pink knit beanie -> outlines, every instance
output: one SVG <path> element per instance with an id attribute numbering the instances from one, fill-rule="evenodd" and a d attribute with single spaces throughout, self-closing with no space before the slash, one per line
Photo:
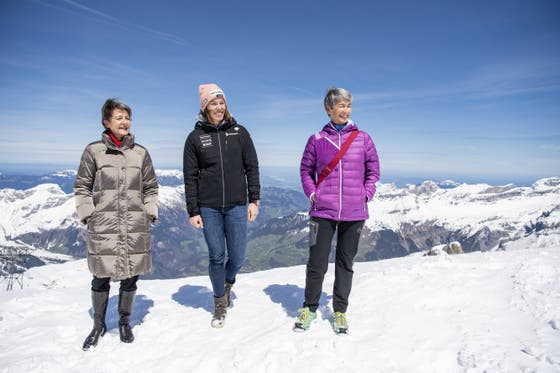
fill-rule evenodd
<path id="1" fill-rule="evenodd" d="M 199 86 L 200 105 L 201 111 L 204 111 L 209 102 L 216 98 L 222 96 L 225 102 L 226 98 L 223 92 L 220 87 L 213 83 L 209 84 L 203 84 Z"/>

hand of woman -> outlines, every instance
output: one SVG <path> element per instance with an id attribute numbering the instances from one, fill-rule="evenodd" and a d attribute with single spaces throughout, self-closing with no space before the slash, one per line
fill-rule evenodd
<path id="1" fill-rule="evenodd" d="M 194 227 L 198 229 L 201 228 L 203 228 L 203 224 L 202 219 L 200 215 L 197 215 L 189 218 L 189 223 Z"/>
<path id="2" fill-rule="evenodd" d="M 255 203 L 251 203 L 248 205 L 247 212 L 247 218 L 250 222 L 255 220 L 259 212 L 259 208 L 257 204 Z"/>

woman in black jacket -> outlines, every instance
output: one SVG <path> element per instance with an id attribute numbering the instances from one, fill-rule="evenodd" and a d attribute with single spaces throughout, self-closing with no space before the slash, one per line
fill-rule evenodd
<path id="1" fill-rule="evenodd" d="M 183 164 L 186 200 L 190 224 L 194 227 L 203 229 L 209 252 L 209 273 L 213 289 L 215 307 L 211 325 L 216 328 L 223 327 L 230 300 L 231 289 L 245 259 L 247 236 L 247 221 L 252 221 L 256 219 L 259 209 L 260 190 L 258 160 L 254 146 L 248 131 L 235 120 L 228 112 L 224 92 L 215 84 L 199 85 L 200 110 L 194 130 L 188 136 L 185 143 Z"/>

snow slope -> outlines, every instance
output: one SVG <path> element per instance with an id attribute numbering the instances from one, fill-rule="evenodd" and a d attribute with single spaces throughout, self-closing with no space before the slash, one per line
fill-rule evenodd
<path id="1" fill-rule="evenodd" d="M 226 326 L 220 330 L 210 328 L 212 294 L 208 277 L 140 281 L 133 322 L 136 340 L 130 345 L 120 343 L 117 328 L 117 284 L 113 285 L 108 314 L 109 331 L 94 350 L 83 352 L 81 346 L 92 325 L 89 289 L 90 276 L 84 260 L 33 268 L 25 273 L 24 288 L 6 292 L 0 289 L 0 372 L 365 372 L 560 372 L 560 247 L 541 247 L 514 251 L 482 252 L 452 256 L 425 257 L 416 254 L 403 258 L 356 264 L 354 283 L 348 313 L 351 335 L 337 337 L 331 330 L 333 267 L 327 274 L 318 318 L 308 332 L 300 334 L 291 331 L 291 326 L 303 298 L 305 271 L 303 266 L 277 269 L 240 275 L 234 290 L 234 306 L 229 312 Z"/>

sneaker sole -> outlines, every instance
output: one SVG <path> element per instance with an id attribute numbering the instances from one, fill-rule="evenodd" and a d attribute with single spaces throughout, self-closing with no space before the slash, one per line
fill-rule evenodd
<path id="1" fill-rule="evenodd" d="M 213 328 L 218 328 L 216 329 L 223 328 L 225 324 L 225 319 L 223 320 L 217 320 L 213 319 L 211 322 L 212 329 Z"/>
<path id="2" fill-rule="evenodd" d="M 297 324 L 295 324 L 292 328 L 293 331 L 297 333 L 300 333 L 305 332 L 309 330 L 309 328 L 306 329 L 302 327 Z"/>

